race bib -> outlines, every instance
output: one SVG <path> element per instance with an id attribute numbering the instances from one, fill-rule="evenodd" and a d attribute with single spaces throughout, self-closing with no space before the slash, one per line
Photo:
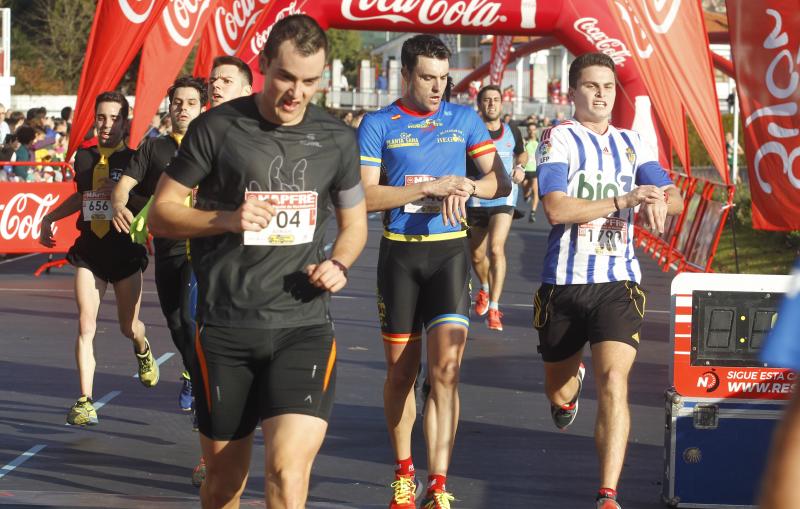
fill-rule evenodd
<path id="1" fill-rule="evenodd" d="M 628 242 L 628 226 L 627 221 L 614 217 L 605 217 L 578 226 L 577 245 L 577 251 L 581 254 L 607 256 L 624 256 Z"/>
<path id="2" fill-rule="evenodd" d="M 87 191 L 83 192 L 82 204 L 83 218 L 84 221 L 100 220 L 110 220 L 114 217 L 110 199 L 111 191 Z"/>
<path id="3" fill-rule="evenodd" d="M 442 201 L 436 198 L 427 197 L 410 203 L 409 203 L 404 206 L 404 212 L 409 213 L 439 214 L 442 210 Z M 435 177 L 428 175 L 405 175 L 405 186 L 436 180 Z"/>
<path id="4" fill-rule="evenodd" d="M 275 208 L 276 212 L 267 227 L 258 232 L 245 231 L 243 235 L 244 245 L 257 246 L 282 246 L 303 244 L 312 242 L 316 226 L 318 193 L 312 191 L 290 192 L 257 192 L 245 191 L 245 200 L 251 197 L 255 197 L 260 200 L 270 200 L 276 203 Z"/>

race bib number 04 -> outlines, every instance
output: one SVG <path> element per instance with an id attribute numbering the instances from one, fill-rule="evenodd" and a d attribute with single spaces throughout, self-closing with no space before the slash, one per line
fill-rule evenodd
<path id="1" fill-rule="evenodd" d="M 113 211 L 111 206 L 110 191 L 83 191 L 82 203 L 83 221 L 102 220 L 111 220 L 113 217 Z"/>
<path id="2" fill-rule="evenodd" d="M 410 203 L 409 203 L 404 206 L 404 212 L 409 213 L 414 213 L 437 214 L 441 213 L 442 207 L 442 201 L 436 198 L 427 197 Z M 405 186 L 436 180 L 435 177 L 428 175 L 405 175 Z"/>
<path id="3" fill-rule="evenodd" d="M 317 220 L 317 211 L 318 193 L 312 191 L 290 192 L 254 192 L 246 191 L 245 200 L 254 197 L 260 200 L 269 200 L 275 203 L 276 212 L 267 227 L 257 232 L 245 231 L 243 235 L 244 245 L 255 246 L 281 246 L 305 244 L 313 241 Z"/>
<path id="4" fill-rule="evenodd" d="M 579 225 L 577 239 L 577 247 L 578 253 L 583 254 L 607 256 L 624 256 L 628 243 L 628 224 L 625 220 L 614 217 L 598 218 L 593 221 Z"/>

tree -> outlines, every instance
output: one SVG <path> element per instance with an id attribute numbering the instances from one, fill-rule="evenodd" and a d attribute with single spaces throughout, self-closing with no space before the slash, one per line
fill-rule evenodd
<path id="1" fill-rule="evenodd" d="M 362 59 L 369 59 L 369 53 L 363 46 L 360 31 L 329 29 L 327 32 L 329 43 L 329 54 L 341 60 L 343 65 L 343 72 L 347 78 L 349 83 L 353 84 L 357 83 L 358 70 Z"/>

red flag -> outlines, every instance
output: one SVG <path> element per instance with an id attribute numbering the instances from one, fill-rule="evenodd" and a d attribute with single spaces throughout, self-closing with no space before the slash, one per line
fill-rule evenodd
<path id="1" fill-rule="evenodd" d="M 208 78 L 214 58 L 224 55 L 236 56 L 245 42 L 245 34 L 252 28 L 261 12 L 270 4 L 271 0 L 219 0 L 204 28 L 200 45 L 197 52 L 193 74 L 198 77 Z"/>
<path id="2" fill-rule="evenodd" d="M 94 114 L 94 99 L 101 92 L 114 89 L 141 47 L 145 38 L 161 13 L 168 0 L 98 0 L 93 24 L 88 43 L 77 97 L 76 108 L 68 150 L 68 157 L 72 154 L 92 125 Z"/>
<path id="3" fill-rule="evenodd" d="M 169 87 L 176 77 L 199 35 L 199 28 L 205 25 L 219 0 L 197 0 L 193 1 L 172 2 L 163 11 L 155 27 L 151 30 L 144 43 L 137 81 L 136 110 L 131 126 L 130 145 L 136 146 L 146 131 L 153 115 L 157 110 Z"/>
<path id="4" fill-rule="evenodd" d="M 490 62 L 490 84 L 500 86 L 502 83 L 502 78 L 510 56 L 512 46 L 513 36 L 494 36 L 491 53 Z"/>
<path id="5" fill-rule="evenodd" d="M 274 24 L 287 16 L 297 14 L 306 14 L 314 17 L 323 29 L 327 28 L 326 17 L 310 11 L 305 7 L 311 3 L 307 0 L 273 0 L 269 6 L 264 8 L 254 24 L 244 35 L 244 42 L 235 54 L 250 66 L 254 76 L 253 91 L 259 91 L 263 86 L 263 76 L 260 71 L 258 61 L 259 54 L 265 44 Z"/>
<path id="6" fill-rule="evenodd" d="M 800 230 L 800 168 L 797 160 L 800 155 L 800 117 L 797 112 L 800 101 L 800 69 L 796 60 L 800 41 L 800 14 L 796 0 L 763 0 L 759 3 L 748 0 L 728 0 L 728 14 L 735 71 L 744 129 L 752 207 L 753 228 L 769 230 Z"/>
<path id="7" fill-rule="evenodd" d="M 688 113 L 724 182 L 728 183 L 728 175 L 724 139 L 715 86 L 712 62 L 702 9 L 699 0 L 609 0 L 610 6 L 621 23 L 628 27 L 625 35 L 634 40 L 633 34 L 638 31 L 642 44 L 636 46 L 635 58 L 638 62 L 651 61 L 639 66 L 649 89 L 652 82 L 658 96 L 667 88 L 672 89 L 673 97 L 679 97 L 684 110 L 680 113 L 682 118 Z M 675 112 L 664 112 L 655 103 L 669 133 L 675 130 L 668 117 L 675 118 Z"/>

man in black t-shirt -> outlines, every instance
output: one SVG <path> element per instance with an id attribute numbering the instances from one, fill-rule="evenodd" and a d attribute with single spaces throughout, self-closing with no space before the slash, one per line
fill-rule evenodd
<path id="1" fill-rule="evenodd" d="M 112 214 L 110 200 L 111 187 L 118 181 L 134 153 L 124 145 L 123 137 L 127 126 L 128 104 L 124 96 L 117 92 L 104 92 L 97 97 L 95 103 L 95 127 L 99 144 L 78 150 L 75 156 L 75 164 L 77 191 L 43 218 L 40 242 L 49 248 L 54 245 L 52 226 L 54 222 L 80 211 L 76 224 L 80 234 L 68 252 L 67 259 L 76 267 L 75 290 L 79 314 L 79 330 L 76 349 L 81 395 L 67 415 L 67 423 L 73 425 L 98 424 L 97 412 L 92 403 L 93 378 L 95 367 L 93 344 L 99 306 L 109 282 L 114 286 L 121 332 L 133 342 L 139 368 L 138 372 L 141 383 L 150 388 L 158 383 L 159 371 L 145 334 L 145 325 L 137 318 L 141 301 L 142 273 L 148 262 L 145 247 L 132 243 L 128 235 L 117 232 L 110 226 Z"/>
<path id="2" fill-rule="evenodd" d="M 189 76 L 184 76 L 177 79 L 168 90 L 169 104 L 169 115 L 172 127 L 172 134 L 145 139 L 131 160 L 123 175 L 112 192 L 112 207 L 114 211 L 113 225 L 117 232 L 129 233 L 134 216 L 128 204 L 143 206 L 139 201 L 145 201 L 153 195 L 159 178 L 175 155 L 190 123 L 203 111 L 207 100 L 206 85 L 202 80 Z M 185 411 L 192 411 L 191 366 L 194 355 L 194 341 L 195 329 L 190 299 L 192 269 L 187 256 L 186 241 L 163 238 L 155 238 L 153 242 L 155 249 L 155 280 L 160 304 L 172 339 L 183 361 L 184 370 L 181 376 L 182 385 L 178 400 L 180 408 Z M 130 194 L 138 185 L 138 195 Z"/>
<path id="3" fill-rule="evenodd" d="M 328 306 L 329 294 L 345 287 L 348 268 L 362 250 L 368 234 L 356 139 L 352 130 L 310 102 L 319 85 L 327 54 L 327 38 L 319 26 L 308 16 L 294 14 L 275 24 L 258 62 L 267 84 L 257 95 L 235 99 L 204 113 L 191 124 L 177 156 L 160 181 L 149 216 L 151 231 L 158 236 L 191 238 L 192 263 L 198 281 L 196 402 L 207 475 L 200 492 L 204 507 L 236 506 L 248 474 L 253 431 L 260 421 L 265 439 L 266 499 L 267 507 L 304 507 L 311 465 L 325 437 L 335 382 L 336 348 Z M 334 210 L 340 231 L 328 260 L 323 255 L 324 232 Z M 194 186 L 199 186 L 195 209 L 182 206 Z"/>

